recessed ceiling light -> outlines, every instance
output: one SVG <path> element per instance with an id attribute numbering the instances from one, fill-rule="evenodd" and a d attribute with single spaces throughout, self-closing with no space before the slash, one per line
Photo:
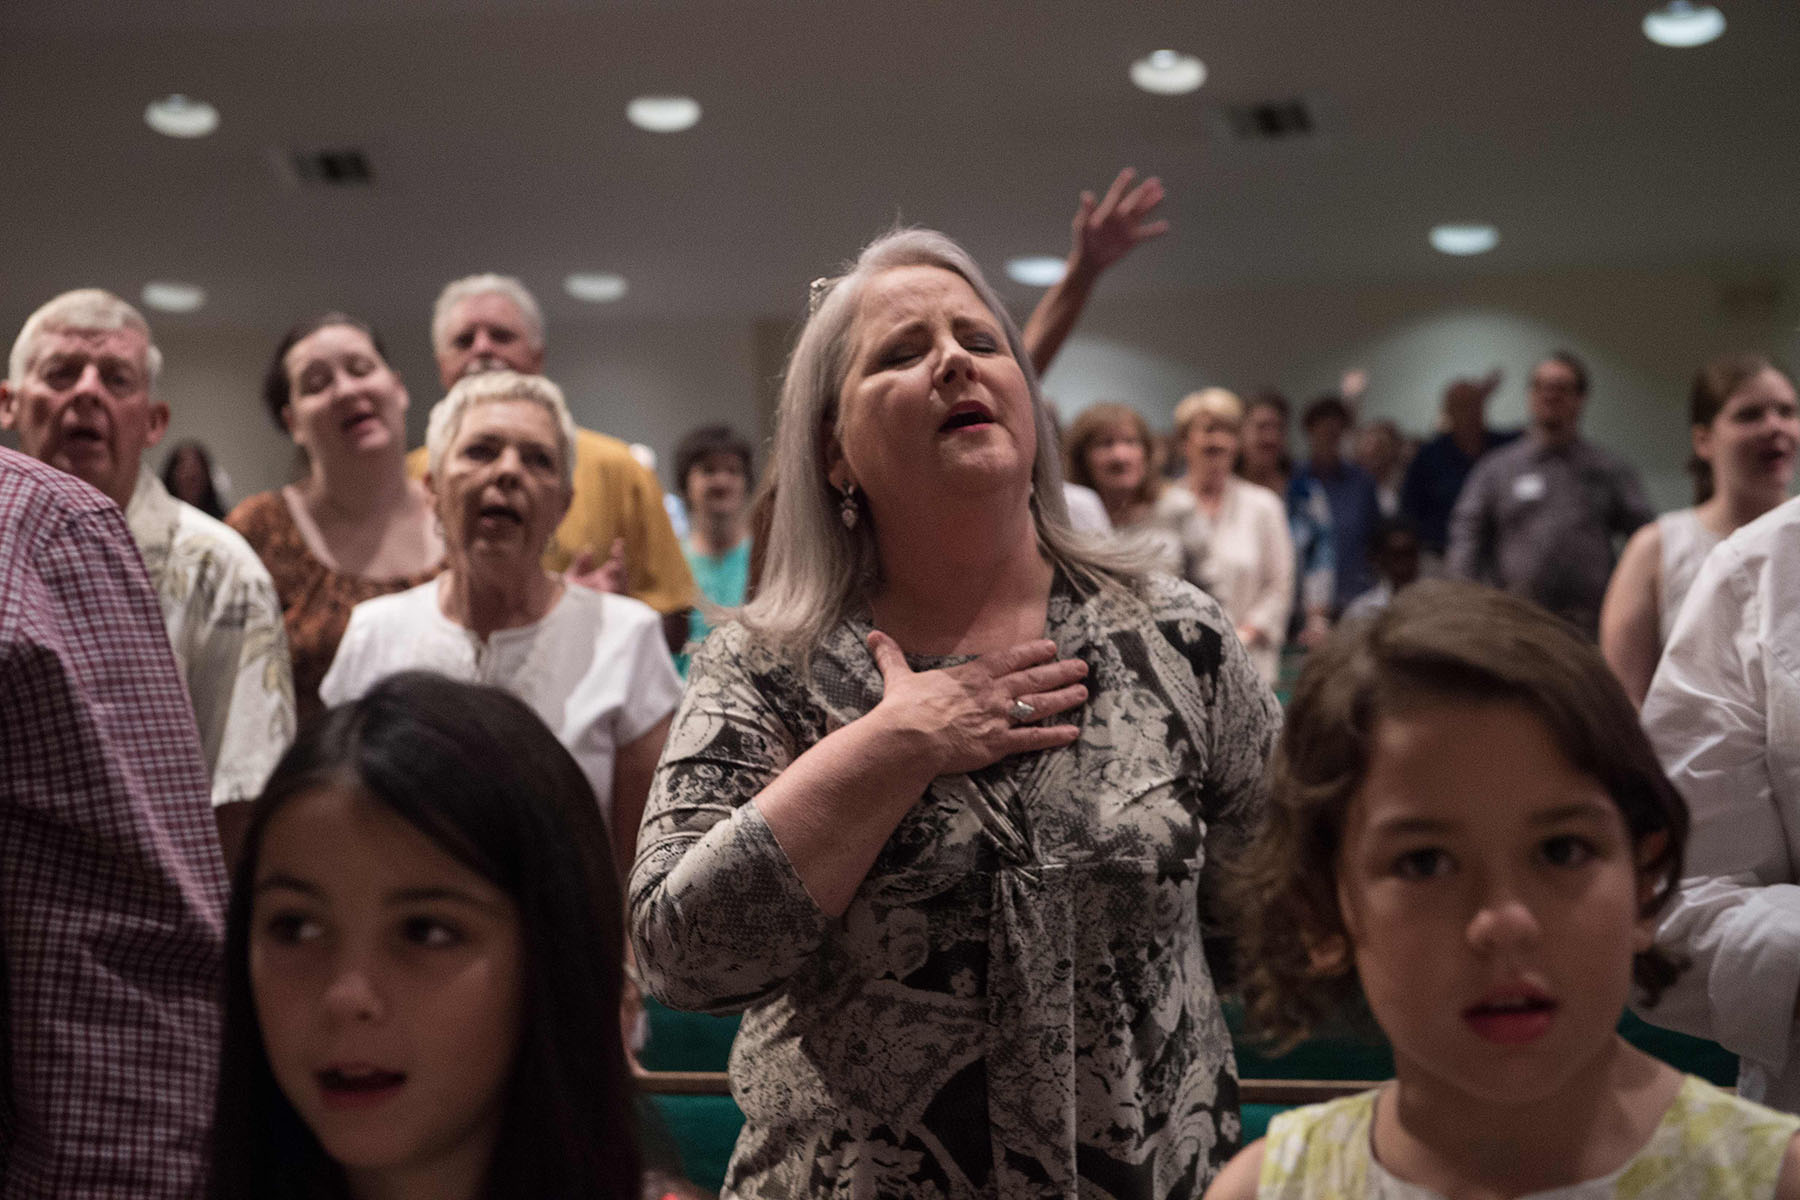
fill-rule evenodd
<path id="1" fill-rule="evenodd" d="M 163 280 L 150 282 L 144 285 L 141 294 L 142 301 L 148 307 L 162 312 L 179 313 L 193 312 L 204 305 L 206 298 L 206 290 L 196 285 L 180 282 Z"/>
<path id="2" fill-rule="evenodd" d="M 1064 259 L 1048 255 L 1015 257 L 1006 262 L 1006 272 L 1015 281 L 1033 287 L 1049 287 L 1059 282 L 1065 274 L 1066 264 Z"/>
<path id="3" fill-rule="evenodd" d="M 1493 249 L 1499 241 L 1499 233 L 1496 227 L 1488 224 L 1468 223 L 1441 224 L 1430 230 L 1429 241 L 1434 248 L 1445 254 L 1463 256 L 1481 254 Z"/>
<path id="4" fill-rule="evenodd" d="M 667 133 L 684 131 L 695 125 L 701 117 L 701 107 L 697 101 L 688 96 L 661 96 L 647 95 L 633 98 L 627 105 L 627 116 L 631 123 L 640 128 L 652 132 Z"/>
<path id="5" fill-rule="evenodd" d="M 1641 24 L 1645 36 L 1654 43 L 1667 47 L 1688 48 L 1709 43 L 1723 34 L 1726 24 L 1724 16 L 1718 8 L 1708 5 L 1699 5 L 1687 0 L 1669 0 L 1669 2 L 1647 14 Z"/>
<path id="6" fill-rule="evenodd" d="M 218 110 L 209 103 L 179 94 L 173 94 L 148 104 L 143 117 L 152 129 L 167 136 L 181 138 L 195 138 L 207 136 L 218 128 L 220 117 Z"/>
<path id="7" fill-rule="evenodd" d="M 1199 58 L 1170 49 L 1159 49 L 1131 64 L 1130 75 L 1132 82 L 1142 90 L 1161 95 L 1177 95 L 1191 92 L 1199 88 L 1206 78 L 1206 68 Z"/>
<path id="8" fill-rule="evenodd" d="M 617 301 L 624 297 L 628 289 L 627 281 L 619 274 L 599 272 L 579 272 L 569 274 L 564 281 L 565 290 L 571 297 L 588 302 L 600 303 Z"/>

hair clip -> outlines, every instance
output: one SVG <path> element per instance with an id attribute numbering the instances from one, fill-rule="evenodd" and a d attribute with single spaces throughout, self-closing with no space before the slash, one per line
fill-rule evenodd
<path id="1" fill-rule="evenodd" d="M 808 318 L 816 315 L 825 298 L 842 277 L 825 277 L 821 276 L 811 281 L 808 288 Z"/>

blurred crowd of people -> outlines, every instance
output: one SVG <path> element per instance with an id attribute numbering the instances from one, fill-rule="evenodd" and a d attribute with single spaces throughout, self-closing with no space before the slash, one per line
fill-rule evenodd
<path id="1" fill-rule="evenodd" d="M 1448 382 L 1438 429 L 1422 439 L 1385 418 L 1356 420 L 1367 375 L 1348 371 L 1343 392 L 1319 396 L 1300 412 L 1306 458 L 1289 458 L 1291 405 L 1278 391 L 1259 390 L 1247 401 L 1218 386 L 1193 393 L 1175 405 L 1172 432 L 1159 435 L 1136 408 L 1116 403 L 1096 404 L 1076 416 L 1063 443 L 1068 478 L 1099 493 L 1112 529 L 1150 547 L 1160 567 L 1218 597 L 1269 679 L 1274 680 L 1275 651 L 1287 642 L 1311 648 L 1339 621 L 1378 610 L 1415 579 L 1447 576 L 1481 582 L 1530 600 L 1597 640 L 1635 700 L 1641 702 L 1688 588 L 1707 552 L 1723 538 L 1783 502 L 1792 479 L 1796 436 L 1793 380 L 1767 356 L 1735 352 L 1705 363 L 1692 382 L 1689 407 L 1695 504 L 1657 517 L 1632 465 L 1580 434 L 1589 371 L 1578 355 L 1557 349 L 1532 368 L 1528 382 L 1529 424 L 1519 431 L 1489 427 L 1484 407 L 1502 379 L 1499 371 Z"/>

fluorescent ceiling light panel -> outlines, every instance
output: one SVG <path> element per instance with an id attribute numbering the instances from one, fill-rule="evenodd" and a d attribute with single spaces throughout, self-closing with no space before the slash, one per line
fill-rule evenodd
<path id="1" fill-rule="evenodd" d="M 1429 233 L 1430 244 L 1437 250 L 1448 255 L 1463 256 L 1477 255 L 1492 250 L 1499 242 L 1499 232 L 1493 225 L 1474 223 L 1451 223 L 1435 226 Z"/>
<path id="2" fill-rule="evenodd" d="M 663 133 L 682 132 L 692 127 L 700 120 L 701 108 L 697 101 L 688 96 L 646 95 L 634 98 L 627 106 L 627 118 L 634 125 L 647 131 Z"/>
<path id="3" fill-rule="evenodd" d="M 1015 257 L 1006 262 L 1006 272 L 1014 281 L 1033 287 L 1049 287 L 1059 282 L 1065 274 L 1066 264 L 1063 258 L 1045 255 Z"/>
<path id="4" fill-rule="evenodd" d="M 148 104 L 144 113 L 145 122 L 155 131 L 170 137 L 183 138 L 197 138 L 209 135 L 218 128 L 220 121 L 219 111 L 211 104 L 179 94 L 173 94 Z"/>
<path id="5" fill-rule="evenodd" d="M 1642 23 L 1643 32 L 1648 39 L 1659 45 L 1675 48 L 1690 48 L 1706 44 L 1717 39 L 1725 31 L 1725 17 L 1718 8 L 1708 5 L 1697 5 L 1688 0 L 1671 1 L 1646 15 Z"/>
<path id="6" fill-rule="evenodd" d="M 1130 76 L 1133 83 L 1141 89 L 1158 95 L 1179 95 L 1197 90 L 1206 79 L 1206 67 L 1197 57 L 1168 49 L 1160 49 L 1131 63 Z"/>
<path id="7" fill-rule="evenodd" d="M 570 273 L 565 279 L 564 286 L 567 293 L 574 298 L 592 303 L 605 303 L 620 300 L 626 295 L 628 288 L 625 278 L 615 273 L 593 272 Z"/>
<path id="8" fill-rule="evenodd" d="M 146 306 L 159 311 L 173 313 L 191 313 L 203 306 L 206 300 L 206 290 L 196 285 L 174 281 L 161 280 L 145 283 L 141 293 L 141 299 Z"/>

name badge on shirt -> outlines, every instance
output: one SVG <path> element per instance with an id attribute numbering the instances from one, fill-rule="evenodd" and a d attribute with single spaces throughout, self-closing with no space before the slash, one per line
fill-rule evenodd
<path id="1" fill-rule="evenodd" d="M 1532 502 L 1542 499 L 1546 493 L 1546 482 L 1540 474 L 1526 474 L 1515 479 L 1512 489 L 1515 499 L 1524 502 Z"/>

